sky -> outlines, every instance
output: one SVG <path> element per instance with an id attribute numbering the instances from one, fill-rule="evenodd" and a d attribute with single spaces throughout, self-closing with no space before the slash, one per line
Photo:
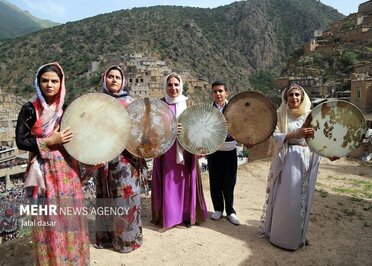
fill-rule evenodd
<path id="1" fill-rule="evenodd" d="M 236 1 L 232 0 L 172 0 L 168 1 L 164 0 L 4 0 L 23 10 L 29 11 L 32 15 L 42 19 L 47 19 L 59 23 L 63 23 L 75 21 L 105 13 L 125 9 L 130 9 L 136 7 L 146 7 L 160 5 L 169 5 L 186 6 L 206 8 L 213 8 L 219 6 L 227 5 Z M 369 0 L 319 0 L 323 3 L 336 9 L 345 16 L 358 11 L 358 5 Z"/>

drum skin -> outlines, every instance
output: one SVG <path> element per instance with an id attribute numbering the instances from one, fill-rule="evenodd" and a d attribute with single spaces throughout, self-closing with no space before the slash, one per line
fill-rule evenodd
<path id="1" fill-rule="evenodd" d="M 224 113 L 228 126 L 228 130 L 232 137 L 240 143 L 252 146 L 263 142 L 271 136 L 275 129 L 277 121 L 277 117 L 275 108 L 273 105 L 263 94 L 256 91 L 246 91 L 236 95 L 230 100 L 225 109 Z"/>
<path id="2" fill-rule="evenodd" d="M 227 134 L 227 123 L 222 113 L 210 104 L 197 104 L 187 108 L 187 109 L 182 112 L 178 118 L 178 123 L 181 123 L 183 129 L 181 133 L 176 136 L 181 146 L 186 150 L 193 154 L 206 155 L 213 153 L 219 149 L 225 142 Z"/>
<path id="3" fill-rule="evenodd" d="M 356 106 L 349 102 L 341 100 L 331 100 L 323 103 L 315 107 L 308 115 L 304 123 L 304 127 L 311 127 L 315 129 L 314 137 L 305 139 L 307 142 L 311 150 L 322 156 L 330 158 L 346 156 L 357 148 L 359 147 L 365 135 L 367 127 L 365 118 L 360 110 Z"/>
<path id="4" fill-rule="evenodd" d="M 86 164 L 93 165 L 111 160 L 118 156 L 125 148 L 127 143 L 129 132 L 129 124 L 128 113 L 118 100 L 108 95 L 101 93 L 89 93 L 74 100 L 67 108 L 63 115 L 61 123 L 61 130 L 70 127 L 75 134 L 70 142 L 63 144 L 66 150 L 72 157 L 81 162 Z"/>
<path id="5" fill-rule="evenodd" d="M 177 129 L 177 121 L 175 115 L 165 102 L 158 99 L 146 97 L 146 98 L 136 100 L 129 104 L 127 108 L 130 124 L 129 137 L 127 145 L 127 150 L 138 157 L 145 158 L 154 158 L 160 156 L 170 149 L 176 139 Z"/>

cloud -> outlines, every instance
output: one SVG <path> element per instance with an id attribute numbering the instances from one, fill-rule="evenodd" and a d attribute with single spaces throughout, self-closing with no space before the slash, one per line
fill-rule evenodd
<path id="1" fill-rule="evenodd" d="M 31 12 L 33 11 L 44 14 L 49 17 L 62 17 L 65 15 L 66 11 L 63 5 L 61 4 L 56 3 L 50 0 L 24 0 L 25 4 L 30 8 Z"/>

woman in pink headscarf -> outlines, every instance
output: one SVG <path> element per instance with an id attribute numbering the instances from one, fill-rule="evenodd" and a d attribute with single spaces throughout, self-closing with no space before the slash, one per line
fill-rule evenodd
<path id="1" fill-rule="evenodd" d="M 207 216 L 207 210 L 203 193 L 199 166 L 197 157 L 183 149 L 176 140 L 172 147 L 164 154 L 159 157 L 154 159 L 151 196 L 152 204 L 152 222 L 161 226 L 162 228 L 167 229 L 183 223 L 189 226 L 205 220 Z M 177 117 L 187 108 L 187 97 L 182 95 L 183 84 L 180 76 L 175 73 L 171 73 L 166 77 L 164 85 L 165 92 L 165 96 L 164 100 Z"/>
<path id="2" fill-rule="evenodd" d="M 86 220 L 80 215 L 65 215 L 58 212 L 58 207 L 66 207 L 77 208 L 82 207 L 84 198 L 80 176 L 78 162 L 68 155 L 62 144 L 70 141 L 74 133 L 69 129 L 59 131 L 59 124 L 64 108 L 65 89 L 64 72 L 57 62 L 41 66 L 37 71 L 34 84 L 36 95 L 28 102 L 24 104 L 19 114 L 16 129 L 16 143 L 19 149 L 29 151 L 30 159 L 26 173 L 25 187 L 31 190 L 30 195 L 33 199 L 33 203 L 43 204 L 57 207 L 57 214 L 46 215 L 38 214 L 32 222 L 34 223 L 32 234 L 33 244 L 33 253 L 36 265 L 89 265 L 89 241 Z"/>

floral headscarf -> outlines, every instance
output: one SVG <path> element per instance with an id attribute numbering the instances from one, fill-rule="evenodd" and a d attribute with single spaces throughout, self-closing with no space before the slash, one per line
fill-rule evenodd
<path id="1" fill-rule="evenodd" d="M 44 138 L 49 136 L 52 134 L 56 124 L 58 124 L 63 113 L 63 107 L 65 95 L 65 76 L 62 68 L 57 62 L 53 62 L 42 66 L 38 69 L 35 76 L 34 85 L 36 91 L 36 95 L 31 99 L 31 101 L 35 108 L 37 117 L 37 120 L 32 129 L 31 132 L 33 136 Z M 60 89 L 57 96 L 56 100 L 50 105 L 48 105 L 42 92 L 40 88 L 39 83 L 38 77 L 41 70 L 50 65 L 54 65 L 61 71 L 62 75 L 60 85 Z"/>

